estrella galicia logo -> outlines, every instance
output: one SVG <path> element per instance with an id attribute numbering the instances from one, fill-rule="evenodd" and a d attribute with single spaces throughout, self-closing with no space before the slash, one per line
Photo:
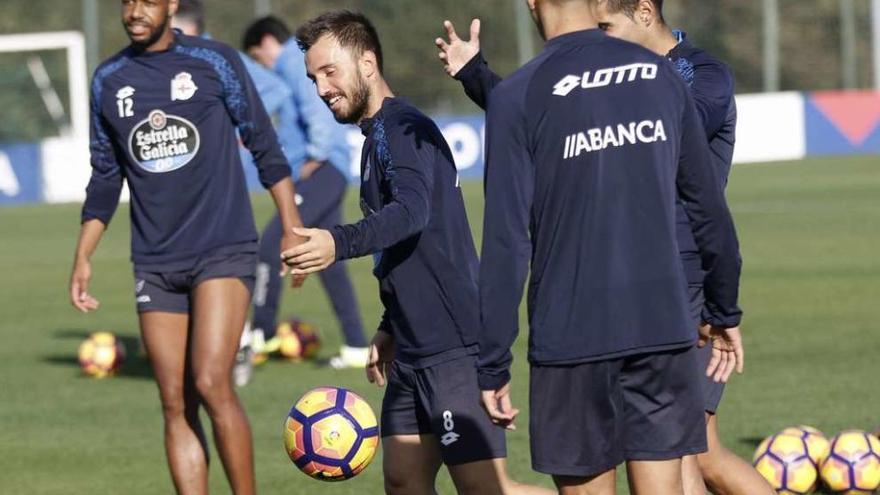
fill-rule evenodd
<path id="1" fill-rule="evenodd" d="M 156 109 L 150 112 L 147 118 L 137 124 L 132 130 L 129 137 L 129 153 L 136 164 L 146 171 L 154 173 L 165 173 L 184 167 L 195 157 L 200 145 L 200 137 L 197 129 L 189 120 L 173 115 L 167 115 L 161 110 Z"/>

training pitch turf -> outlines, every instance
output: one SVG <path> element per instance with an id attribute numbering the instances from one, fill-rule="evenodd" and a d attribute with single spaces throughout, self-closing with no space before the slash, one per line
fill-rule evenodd
<path id="1" fill-rule="evenodd" d="M 746 375 L 735 377 L 724 398 L 719 417 L 723 441 L 739 455 L 749 457 L 761 438 L 789 425 L 810 424 L 831 435 L 845 428 L 871 429 L 879 422 L 880 400 L 874 381 L 879 377 L 877 307 L 880 298 L 880 164 L 876 158 L 848 158 L 734 167 L 728 197 L 737 223 L 744 260 L 742 304 L 745 311 Z M 90 315 L 77 314 L 68 303 L 67 283 L 79 222 L 78 205 L 0 208 L 0 272 L 4 277 L 0 302 L 0 492 L 33 494 L 172 493 L 162 445 L 162 426 L 157 391 L 144 358 L 139 352 L 129 252 L 128 208 L 122 205 L 93 260 L 92 292 L 101 300 L 101 310 Z M 378 413 L 382 391 L 367 383 L 362 370 L 332 371 L 312 363 L 294 364 L 272 361 L 256 370 L 254 381 L 240 392 L 253 426 L 258 484 L 261 493 L 350 494 L 381 493 L 381 453 L 360 477 L 336 485 L 312 480 L 299 473 L 285 455 L 281 441 L 282 423 L 291 404 L 307 389 L 324 384 L 351 388 L 368 399 Z M 125 340 L 131 357 L 119 377 L 98 381 L 81 377 L 76 361 L 76 346 L 93 330 L 113 330 Z M 530 470 L 528 446 L 527 375 L 524 338 L 520 338 L 514 352 L 514 401 L 523 410 L 518 431 L 508 435 L 511 472 L 516 479 L 550 486 L 549 479 Z M 339 330 L 316 276 L 301 291 L 284 293 L 283 315 L 297 314 L 323 331 L 322 358 L 339 348 Z M 350 263 L 366 327 L 373 329 L 381 312 L 369 259 Z M 469 182 L 463 186 L 478 244 L 482 218 L 481 185 Z M 229 492 L 216 452 L 212 450 L 211 489 L 219 494 Z M 269 196 L 262 194 L 253 199 L 260 226 L 272 211 Z M 347 196 L 347 219 L 358 218 L 354 188 Z M 455 493 L 445 471 L 437 482 L 439 493 Z"/>

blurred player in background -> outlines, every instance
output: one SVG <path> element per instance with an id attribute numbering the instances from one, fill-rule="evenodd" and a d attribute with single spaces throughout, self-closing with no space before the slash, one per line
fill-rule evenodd
<path id="1" fill-rule="evenodd" d="M 272 70 L 285 81 L 291 91 L 291 96 L 280 109 L 278 131 L 297 185 L 299 210 L 306 225 L 325 229 L 343 223 L 342 206 L 348 184 L 347 177 L 351 162 L 349 146 L 346 139 L 347 128 L 336 122 L 331 113 L 316 94 L 312 83 L 306 75 L 303 54 L 286 25 L 276 17 L 266 17 L 256 21 L 247 28 L 243 37 L 243 49 L 262 65 Z M 278 342 L 274 337 L 282 285 L 278 273 L 281 265 L 277 242 L 282 233 L 280 220 L 276 215 L 265 227 L 261 237 L 260 258 L 253 310 L 254 349 L 258 354 L 278 350 Z M 330 359 L 330 366 L 336 368 L 364 367 L 367 361 L 367 343 L 354 290 L 345 263 L 338 263 L 319 274 L 343 332 L 344 342 L 339 354 Z"/>
<path id="2" fill-rule="evenodd" d="M 496 88 L 479 88 L 487 109 L 486 203 L 480 286 L 482 329 L 480 341 L 480 382 L 485 406 L 495 421 L 511 422 L 516 414 L 509 407 L 510 351 L 518 329 L 518 308 L 530 262 L 532 271 L 529 294 L 531 386 L 530 402 L 533 464 L 536 469 L 553 475 L 561 493 L 615 493 L 614 467 L 625 460 L 633 493 L 670 494 L 683 492 L 681 458 L 707 450 L 698 363 L 696 322 L 692 321 L 676 238 L 676 190 L 687 200 L 707 277 L 706 336 L 715 338 L 716 359 L 702 368 L 719 380 L 726 380 L 735 365 L 741 372 L 740 313 L 737 303 L 740 263 L 734 228 L 713 168 L 700 118 L 683 82 L 666 60 L 641 48 L 609 38 L 601 31 L 590 0 L 529 0 L 528 5 L 546 43 L 543 52 L 503 82 L 485 73 L 477 82 L 498 83 Z M 451 48 L 437 40 L 448 61 Z M 472 38 L 478 35 L 479 24 L 472 24 Z M 581 441 L 560 442 L 568 434 Z"/>
<path id="3" fill-rule="evenodd" d="M 726 186 L 731 166 L 735 139 L 736 115 L 733 77 L 726 65 L 688 42 L 684 33 L 669 29 L 662 15 L 662 0 L 601 0 L 596 2 L 599 25 L 607 34 L 641 45 L 670 60 L 690 89 L 709 143 L 712 164 L 722 187 Z M 750 465 L 722 446 L 718 432 L 716 412 L 724 389 L 724 382 L 711 375 L 703 381 L 707 427 L 708 453 L 684 457 L 682 467 L 686 494 L 705 493 L 704 479 L 714 493 L 735 494 L 773 494 L 772 488 Z M 448 20 L 444 24 L 449 40 L 436 39 L 447 74 L 462 82 L 468 95 L 484 109 L 492 89 L 501 79 L 490 71 L 479 50 L 480 20 L 474 20 L 471 25 L 469 42 L 461 40 Z M 676 210 L 677 239 L 688 285 L 693 319 L 699 324 L 703 323 L 702 312 L 705 303 L 701 262 L 685 203 L 679 199 Z M 707 367 L 712 355 L 712 346 L 705 345 L 699 352 L 701 362 Z"/>
<path id="4" fill-rule="evenodd" d="M 371 345 L 367 378 L 381 386 L 388 382 L 380 417 L 383 440 L 385 489 L 388 494 L 433 495 L 436 475 L 445 462 L 459 493 L 486 495 L 505 493 L 552 493 L 544 489 L 515 484 L 507 478 L 505 465 L 506 449 L 504 428 L 494 425 L 481 409 L 476 365 L 478 318 L 477 306 L 477 258 L 451 151 L 436 124 L 406 101 L 394 95 L 384 79 L 382 51 L 376 30 L 363 15 L 337 10 L 312 19 L 297 30 L 297 37 L 304 50 L 309 77 L 315 81 L 317 92 L 340 122 L 357 123 L 366 137 L 361 160 L 361 204 L 365 218 L 356 224 L 334 226 L 330 230 L 312 229 L 295 230 L 311 239 L 301 248 L 281 254 L 301 274 L 316 272 L 344 259 L 373 255 L 385 312 Z"/>
<path id="5" fill-rule="evenodd" d="M 236 130 L 254 156 L 262 184 L 270 190 L 288 233 L 280 241 L 285 250 L 301 242 L 291 230 L 301 225 L 289 168 L 267 115 L 237 52 L 226 45 L 173 32 L 170 21 L 178 6 L 177 0 L 122 0 L 122 22 L 132 44 L 97 67 L 92 84 L 90 152 L 93 170 L 82 211 L 82 223 L 70 284 L 72 305 L 85 313 L 97 309 L 100 303 L 89 292 L 91 265 L 89 261 L 115 211 L 125 177 L 131 192 L 132 253 L 136 298 L 141 334 L 159 389 L 165 427 L 165 448 L 174 485 L 178 493 L 207 493 L 208 450 L 198 411 L 203 404 L 212 423 L 216 446 L 234 494 L 253 494 L 255 486 L 250 426 L 233 387 L 231 372 L 253 287 L 257 253 L 257 236 L 237 146 Z"/>

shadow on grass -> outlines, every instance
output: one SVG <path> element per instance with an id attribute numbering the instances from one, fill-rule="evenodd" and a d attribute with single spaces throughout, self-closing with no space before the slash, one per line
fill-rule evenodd
<path id="1" fill-rule="evenodd" d="M 124 346 L 126 353 L 125 361 L 115 376 L 123 378 L 146 379 L 152 379 L 153 377 L 150 365 L 141 349 L 140 339 L 132 336 L 116 336 Z M 61 340 L 71 340 L 76 342 L 70 346 L 70 353 L 44 356 L 40 360 L 53 365 L 79 368 L 79 362 L 76 354 L 79 343 L 87 338 L 91 332 L 80 329 L 59 329 L 54 332 L 53 338 Z"/>
<path id="2" fill-rule="evenodd" d="M 742 444 L 750 446 L 753 449 L 757 448 L 761 443 L 765 439 L 761 437 L 742 437 L 737 440 Z"/>

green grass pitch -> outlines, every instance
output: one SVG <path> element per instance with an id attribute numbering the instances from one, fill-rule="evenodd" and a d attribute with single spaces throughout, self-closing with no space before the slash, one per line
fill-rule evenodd
<path id="1" fill-rule="evenodd" d="M 739 232 L 744 260 L 742 299 L 747 350 L 746 375 L 734 377 L 718 415 L 724 442 L 738 454 L 748 458 L 761 438 L 785 426 L 805 423 L 832 434 L 846 427 L 870 429 L 879 424 L 880 398 L 874 382 L 878 377 L 877 305 L 880 300 L 880 166 L 875 158 L 844 158 L 734 167 L 728 194 Z M 172 492 L 161 440 L 162 426 L 157 392 L 144 358 L 138 355 L 132 276 L 129 262 L 127 206 L 121 207 L 93 261 L 93 292 L 102 302 L 101 310 L 89 315 L 77 314 L 68 303 L 67 282 L 78 226 L 78 205 L 0 208 L 0 271 L 3 275 L 0 311 L 0 492 L 37 494 L 104 493 L 150 494 Z M 254 382 L 240 392 L 253 426 L 258 482 L 261 493 L 342 494 L 381 493 L 381 456 L 358 479 L 330 485 L 306 478 L 287 459 L 281 443 L 282 422 L 289 407 L 307 389 L 324 384 L 351 388 L 368 399 L 378 412 L 382 391 L 367 383 L 361 370 L 331 371 L 309 363 L 291 364 L 274 360 L 256 371 Z M 75 359 L 77 345 L 90 331 L 108 329 L 125 338 L 130 358 L 120 377 L 99 381 L 81 377 Z M 322 329 L 324 358 L 337 350 L 340 334 L 318 280 L 311 279 L 304 290 L 285 292 L 282 314 L 297 314 Z M 516 432 L 509 435 L 510 469 L 516 479 L 550 486 L 550 479 L 531 471 L 528 452 L 527 409 Z M 350 263 L 367 328 L 376 325 L 380 310 L 369 259 Z M 523 409 L 527 402 L 527 365 L 525 361 L 525 339 L 520 338 L 515 349 L 513 400 Z M 478 243 L 481 222 L 481 186 L 467 182 L 464 191 Z M 228 492 L 218 457 L 212 452 L 211 489 L 219 494 Z M 259 226 L 272 211 L 268 194 L 253 198 Z M 347 218 L 358 218 L 355 189 L 347 195 Z M 439 493 L 455 493 L 445 472 L 438 481 Z"/>

